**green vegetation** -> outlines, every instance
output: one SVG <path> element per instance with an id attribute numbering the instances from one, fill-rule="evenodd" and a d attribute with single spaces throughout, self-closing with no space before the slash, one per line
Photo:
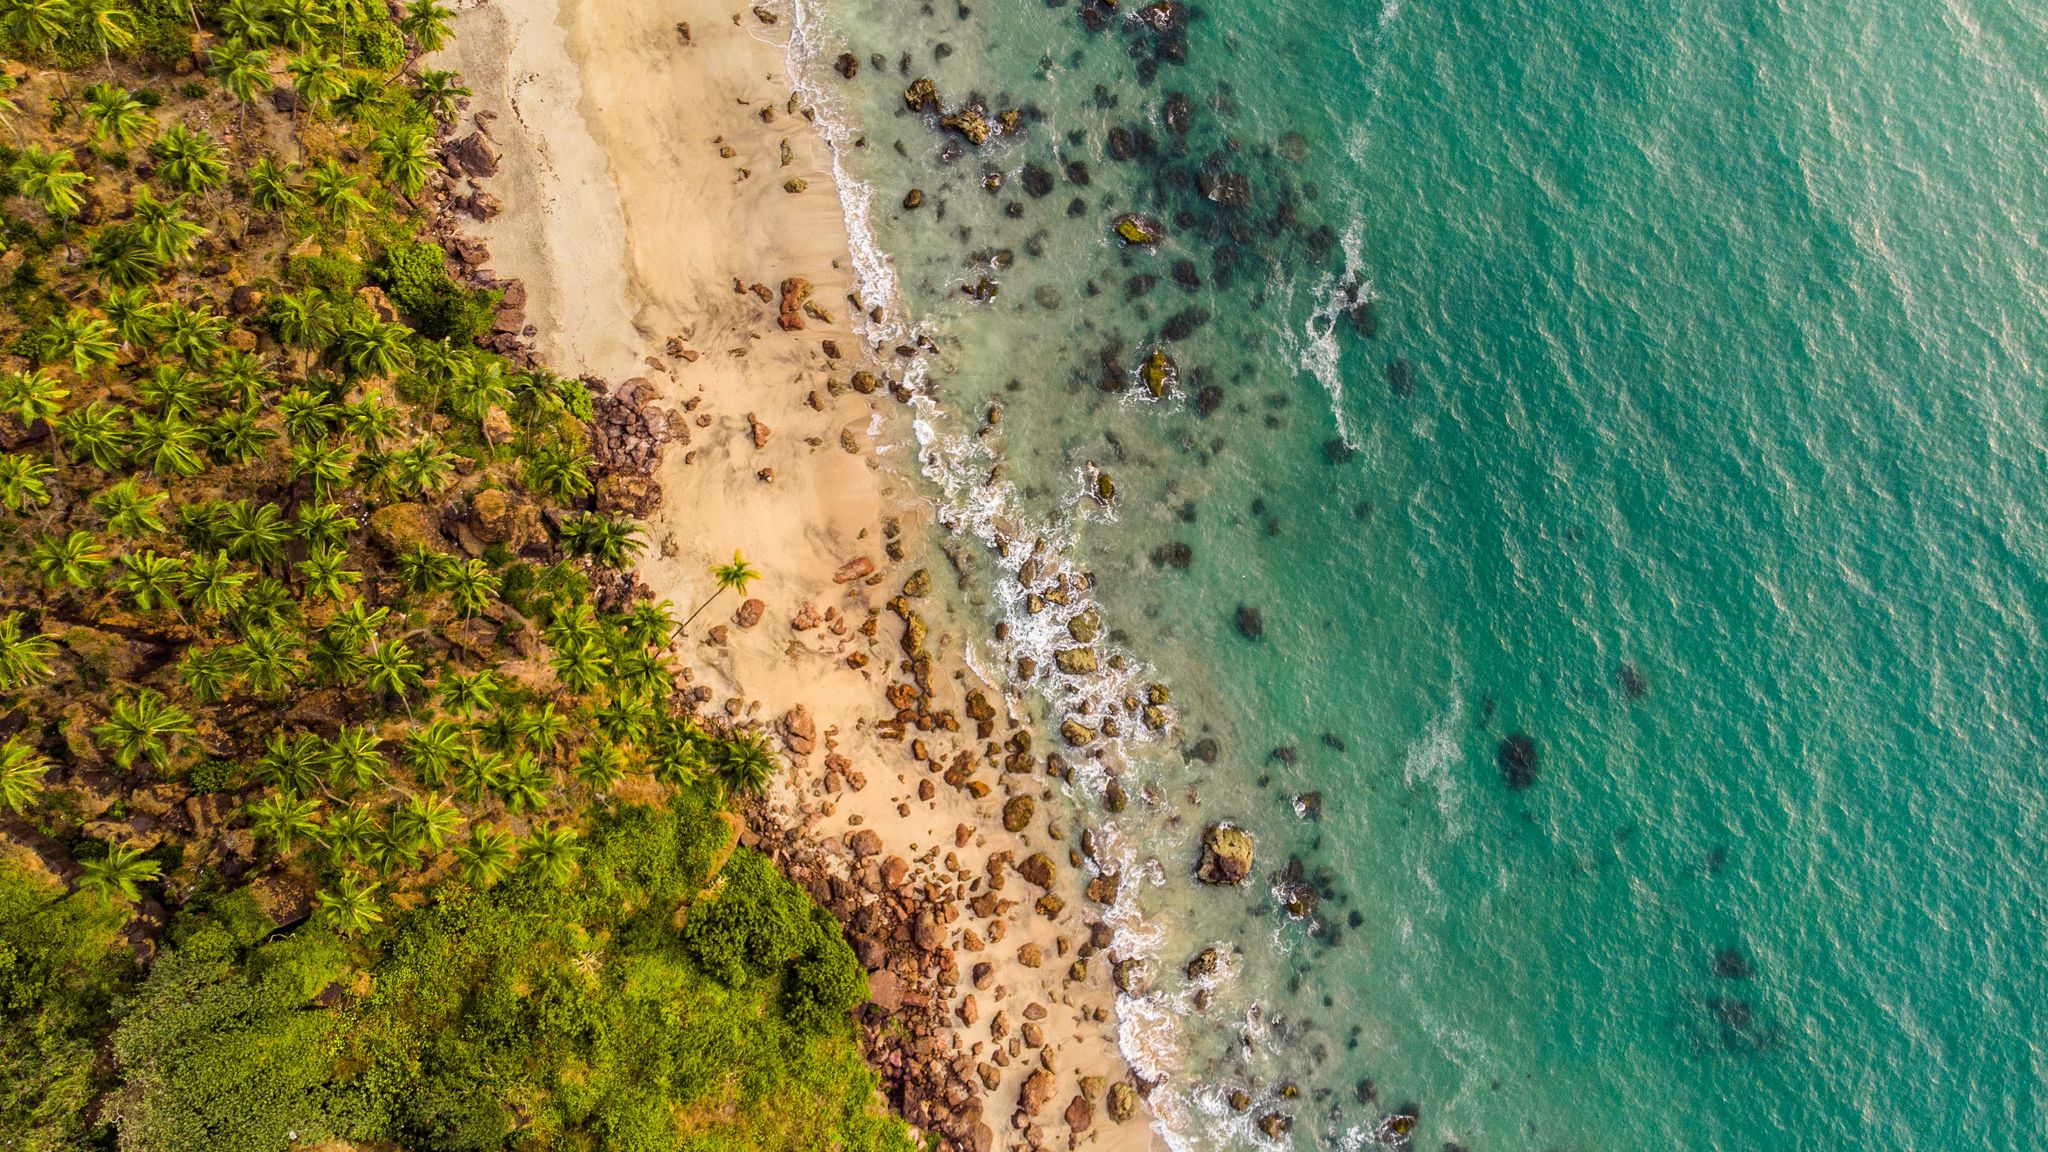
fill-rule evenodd
<path id="1" fill-rule="evenodd" d="M 362 1147 L 460 1149 L 908 1149 L 905 1129 L 880 1111 L 849 1022 L 866 980 L 835 923 L 757 854 L 734 847 L 725 798 L 764 788 L 777 763 L 761 733 L 704 727 L 678 703 L 668 605 L 631 600 L 605 570 L 631 566 L 643 544 L 633 524 L 602 505 L 585 442 L 592 399 L 579 382 L 523 367 L 480 347 L 497 305 L 428 240 L 418 199 L 441 178 L 433 144 L 465 90 L 415 57 L 447 40 L 449 8 L 415 0 L 398 17 L 352 0 L 0 0 L 0 54 L 37 66 L 0 82 L 0 437 L 0 1005 L 0 1148 L 271 1149 L 332 1139 Z M 742 592 L 755 573 L 736 554 L 717 586 Z"/>

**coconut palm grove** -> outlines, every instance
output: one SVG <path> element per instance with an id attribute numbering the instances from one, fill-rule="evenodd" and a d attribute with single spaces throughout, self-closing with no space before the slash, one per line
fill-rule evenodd
<path id="1" fill-rule="evenodd" d="M 0 1053 L 0 1148 L 38 1150 L 908 1148 L 906 1129 L 882 1109 L 847 1020 L 866 980 L 833 919 L 747 847 L 728 804 L 762 788 L 778 765 L 762 735 L 695 719 L 670 661 L 681 610 L 650 601 L 629 574 L 642 539 L 597 497 L 604 475 L 586 448 L 587 386 L 487 348 L 498 293 L 454 275 L 421 196 L 441 178 L 435 147 L 465 92 L 459 77 L 418 62 L 447 40 L 450 11 L 436 0 L 396 9 L 356 0 L 0 0 L 0 518 Z"/>

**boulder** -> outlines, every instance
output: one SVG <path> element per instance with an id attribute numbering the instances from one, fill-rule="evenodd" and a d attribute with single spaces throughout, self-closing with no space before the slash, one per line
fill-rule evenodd
<path id="1" fill-rule="evenodd" d="M 900 978 L 891 970 L 884 968 L 869 974 L 870 1001 L 886 1013 L 892 1013 L 901 1007 L 903 991 Z"/>
<path id="2" fill-rule="evenodd" d="M 1139 246 L 1154 246 L 1164 238 L 1164 227 L 1157 221 L 1139 214 L 1125 214 L 1117 217 L 1113 223 L 1113 231 L 1126 245 Z"/>
<path id="3" fill-rule="evenodd" d="M 1038 851 L 1016 865 L 1016 870 L 1023 878 L 1041 888 L 1051 889 L 1056 875 L 1056 867 L 1048 855 Z"/>
<path id="4" fill-rule="evenodd" d="M 1061 672 L 1071 675 L 1084 675 L 1096 672 L 1098 665 L 1098 658 L 1094 650 L 1087 648 L 1069 648 L 1058 650 L 1055 654 L 1055 663 Z"/>
<path id="5" fill-rule="evenodd" d="M 440 530 L 438 513 L 424 503 L 402 502 L 378 508 L 369 516 L 367 530 L 372 540 L 385 551 L 395 557 L 419 546 L 437 552 L 446 550 L 446 541 Z"/>
<path id="6" fill-rule="evenodd" d="M 1525 732 L 1515 731 L 1499 742 L 1496 755 L 1497 764 L 1508 787 L 1512 790 L 1520 791 L 1531 787 L 1538 778 L 1538 754 L 1534 739 Z"/>
<path id="7" fill-rule="evenodd" d="M 487 178 L 495 175 L 499 170 L 500 156 L 498 148 L 478 129 L 448 145 L 443 155 L 451 167 L 463 174 L 478 178 Z"/>
<path id="8" fill-rule="evenodd" d="M 781 719 L 780 726 L 783 743 L 791 754 L 800 757 L 807 757 L 816 747 L 816 725 L 807 708 L 800 703 L 788 711 Z"/>
<path id="9" fill-rule="evenodd" d="M 1136 1112 L 1138 1097 L 1135 1088 L 1127 1081 L 1120 1081 L 1110 1086 L 1107 1101 L 1107 1112 L 1111 1120 L 1119 1123 L 1129 1120 Z"/>
<path id="10" fill-rule="evenodd" d="M 1254 855 L 1254 844 L 1249 834 L 1235 824 L 1217 823 L 1209 826 L 1203 836 L 1201 856 L 1196 873 L 1197 878 L 1205 883 L 1216 885 L 1241 885 L 1250 877 Z"/>
<path id="11" fill-rule="evenodd" d="M 991 125 L 979 107 L 970 105 L 941 118 L 941 126 L 956 132 L 977 147 L 985 144 L 991 132 Z"/>
<path id="12" fill-rule="evenodd" d="M 871 829 L 860 829 L 850 834 L 846 842 L 849 849 L 858 860 L 879 854 L 883 847 L 879 834 Z"/>
<path id="13" fill-rule="evenodd" d="M 1052 1074 L 1041 1068 L 1033 1071 L 1025 1080 L 1020 1090 L 1018 1104 L 1020 1111 L 1029 1116 L 1037 1116 L 1051 1099 L 1055 1089 L 1055 1080 Z"/>
<path id="14" fill-rule="evenodd" d="M 906 89 L 904 95 L 905 101 L 910 110 L 919 112 L 930 111 L 937 111 L 939 107 L 939 98 L 935 83 L 929 77 L 921 77 L 912 82 Z"/>
<path id="15" fill-rule="evenodd" d="M 734 617 L 734 623 L 741 628 L 751 628 L 757 625 L 765 614 L 765 602 L 757 598 L 750 598 L 741 604 Z"/>
<path id="16" fill-rule="evenodd" d="M 1077 1136 L 1087 1132 L 1094 1118 L 1094 1105 L 1080 1094 L 1071 1099 L 1064 1112 L 1063 1117 L 1071 1131 Z"/>
<path id="17" fill-rule="evenodd" d="M 865 556 L 859 556 L 845 562 L 836 569 L 833 575 L 833 582 L 840 584 L 844 584 L 863 579 L 872 574 L 875 567 L 873 560 Z"/>
<path id="18" fill-rule="evenodd" d="M 1005 830 L 1012 833 L 1022 832 L 1029 826 L 1035 814 L 1035 801 L 1030 795 L 1020 795 L 1011 798 L 1004 804 L 1002 812 L 1002 822 Z"/>

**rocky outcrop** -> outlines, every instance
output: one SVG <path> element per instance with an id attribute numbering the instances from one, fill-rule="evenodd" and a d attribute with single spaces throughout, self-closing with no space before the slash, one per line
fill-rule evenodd
<path id="1" fill-rule="evenodd" d="M 1196 871 L 1197 880 L 1215 885 L 1241 885 L 1250 877 L 1254 858 L 1254 844 L 1249 834 L 1234 824 L 1217 823 L 1209 826 L 1203 835 L 1201 856 Z"/>
<path id="2" fill-rule="evenodd" d="M 589 423 L 590 449 L 594 462 L 596 497 L 599 510 L 646 518 L 660 505 L 661 489 L 652 480 L 666 444 L 673 440 L 688 446 L 690 436 L 686 422 L 652 403 L 657 393 L 655 386 L 645 378 L 633 377 L 611 390 L 593 377 L 583 378 L 593 397 L 593 420 Z"/>

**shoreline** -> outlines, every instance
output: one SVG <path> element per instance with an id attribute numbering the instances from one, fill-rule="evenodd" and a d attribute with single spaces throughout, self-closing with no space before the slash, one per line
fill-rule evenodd
<path id="1" fill-rule="evenodd" d="M 738 548 L 763 575 L 746 594 L 710 603 L 679 644 L 684 679 L 700 709 L 735 725 L 759 724 L 773 733 L 790 767 L 749 813 L 749 838 L 840 917 L 870 973 L 876 1002 L 862 1011 L 866 1051 L 905 1118 L 963 1148 L 1151 1148 L 1150 1118 L 1119 1051 L 1108 934 L 1056 787 L 1029 751 L 1033 732 L 967 664 L 959 622 L 935 618 L 921 558 L 931 510 L 875 437 L 889 392 L 844 387 L 869 364 L 848 319 L 852 257 L 827 142 L 803 115 L 782 42 L 790 16 L 729 11 L 701 0 L 595 8 L 587 0 L 500 0 L 460 11 L 455 42 L 435 63 L 458 70 L 475 93 L 453 135 L 485 130 L 494 174 L 471 182 L 499 211 L 464 231 L 488 246 L 495 276 L 516 277 L 524 294 L 514 331 L 556 368 L 613 384 L 601 416 L 627 409 L 609 453 L 643 461 L 648 475 L 600 498 L 644 517 L 649 545 L 639 575 L 682 618 L 710 591 L 707 570 Z"/>

